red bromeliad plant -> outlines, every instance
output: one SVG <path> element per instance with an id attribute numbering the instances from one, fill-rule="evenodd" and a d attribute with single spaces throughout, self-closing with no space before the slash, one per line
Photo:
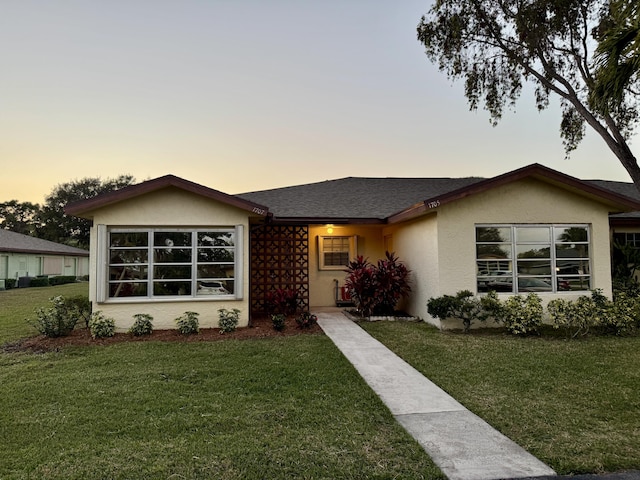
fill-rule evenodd
<path id="1" fill-rule="evenodd" d="M 377 265 L 372 265 L 365 257 L 359 256 L 348 264 L 347 275 L 345 283 L 351 297 L 354 302 L 359 313 L 364 316 L 369 316 L 373 314 L 388 315 L 393 313 L 398 302 L 401 298 L 409 294 L 411 290 L 408 279 L 410 271 L 400 262 L 395 254 L 386 252 L 386 258 L 378 261 Z"/>

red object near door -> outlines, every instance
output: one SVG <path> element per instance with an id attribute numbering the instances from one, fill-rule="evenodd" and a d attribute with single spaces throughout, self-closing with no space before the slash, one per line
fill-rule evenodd
<path id="1" fill-rule="evenodd" d="M 351 301 L 351 299 L 348 288 L 346 286 L 342 286 L 341 289 L 341 300 L 344 301 Z"/>

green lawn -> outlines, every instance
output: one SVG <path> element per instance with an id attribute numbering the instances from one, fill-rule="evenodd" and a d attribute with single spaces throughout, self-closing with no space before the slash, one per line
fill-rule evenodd
<path id="1" fill-rule="evenodd" d="M 36 335 L 37 331 L 25 320 L 28 318 L 35 319 L 34 311 L 37 306 L 49 306 L 48 298 L 58 295 L 69 296 L 88 295 L 88 282 L 61 285 L 53 287 L 23 288 L 0 291 L 0 345 L 21 338 Z"/>
<path id="2" fill-rule="evenodd" d="M 443 333 L 423 323 L 378 322 L 361 324 L 365 329 L 471 410 L 560 473 L 565 474 L 640 469 L 640 337 L 627 338 L 599 337 L 570 341 L 557 338 L 521 338 L 499 334 L 479 334 Z"/>
<path id="3" fill-rule="evenodd" d="M 158 342 L 122 343 L 109 346 L 75 347 L 45 354 L 0 353 L 0 479 L 64 479 L 198 478 L 233 479 L 348 479 L 362 478 L 397 479 L 444 478 L 419 445 L 405 432 L 327 337 L 318 334 L 278 338 L 195 343 Z M 32 331 L 20 330 L 25 307 L 20 300 L 5 302 L 12 295 L 30 294 L 23 302 L 37 298 L 43 306 L 56 288 L 50 289 L 2 292 L 3 306 L 10 304 L 18 320 L 3 312 L 3 338 L 12 340 Z M 12 334 L 4 331 L 6 322 L 12 326 Z"/>

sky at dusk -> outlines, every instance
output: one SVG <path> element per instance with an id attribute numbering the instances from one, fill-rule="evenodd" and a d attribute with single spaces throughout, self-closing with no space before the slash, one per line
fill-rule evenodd
<path id="1" fill-rule="evenodd" d="M 85 177 L 114 177 L 127 172 L 140 181 L 170 173 L 230 194 L 353 176 L 388 177 L 434 177 L 493 176 L 536 162 L 577 177 L 630 181 L 625 171 L 597 135 L 589 131 L 586 140 L 566 161 L 558 131 L 560 119 L 557 106 L 538 114 L 531 91 L 523 93 L 514 113 L 507 113 L 498 127 L 491 127 L 486 111 L 469 112 L 461 83 L 452 83 L 428 61 L 416 37 L 416 26 L 432 2 L 413 0 L 180 0 L 76 0 L 3 0 L 0 18 L 0 202 L 14 199 L 41 203 L 56 184 Z"/>

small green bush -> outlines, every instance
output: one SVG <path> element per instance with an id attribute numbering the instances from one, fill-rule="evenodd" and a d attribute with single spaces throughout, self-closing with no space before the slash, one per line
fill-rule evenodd
<path id="1" fill-rule="evenodd" d="M 462 320 L 464 331 L 468 332 L 473 322 L 477 320 L 483 321 L 487 319 L 483 311 L 481 300 L 475 297 L 471 291 L 467 290 L 463 290 L 458 292 L 455 296 L 449 295 L 444 295 L 440 297 L 432 297 L 427 301 L 428 313 L 434 317 L 444 320 L 448 318 L 454 318 Z"/>
<path id="2" fill-rule="evenodd" d="M 114 319 L 107 317 L 100 311 L 95 311 L 97 312 L 92 313 L 89 322 L 89 327 L 91 335 L 94 339 L 99 338 L 105 338 L 114 336 L 115 332 L 115 323 Z"/>
<path id="3" fill-rule="evenodd" d="M 221 334 L 228 333 L 235 331 L 237 327 L 239 322 L 239 318 L 240 310 L 236 308 L 229 310 L 223 308 L 218 310 L 219 316 L 219 328 Z"/>
<path id="4" fill-rule="evenodd" d="M 29 282 L 29 287 L 46 287 L 50 285 L 48 277 L 44 276 L 45 277 L 39 277 L 31 278 Z"/>
<path id="5" fill-rule="evenodd" d="M 68 307 L 69 311 L 76 315 L 78 321 L 83 321 L 86 327 L 89 328 L 89 321 L 91 316 L 92 310 L 92 305 L 87 295 L 77 295 L 75 296 L 65 298 L 65 303 Z"/>
<path id="6" fill-rule="evenodd" d="M 199 313 L 190 311 L 186 311 L 183 315 L 175 319 L 177 326 L 178 331 L 183 335 L 196 334 L 199 332 Z"/>
<path id="7" fill-rule="evenodd" d="M 48 308 L 40 307 L 36 309 L 36 321 L 29 321 L 36 329 L 39 333 L 45 336 L 54 338 L 68 335 L 73 330 L 78 319 L 78 317 L 73 308 L 72 309 L 63 296 L 56 296 L 49 299 L 51 306 Z"/>
<path id="8" fill-rule="evenodd" d="M 547 306 L 547 310 L 552 321 L 554 328 L 564 330 L 567 338 L 573 338 L 586 335 L 593 324 L 592 320 L 593 306 L 591 299 L 585 296 L 580 296 L 575 302 L 565 299 L 554 299 L 549 302 Z"/>
<path id="9" fill-rule="evenodd" d="M 285 329 L 285 325 L 286 317 L 284 314 L 272 314 L 271 317 L 273 328 L 277 331 L 282 331 Z"/>
<path id="10" fill-rule="evenodd" d="M 49 278 L 49 284 L 52 286 L 65 284 L 74 283 L 76 282 L 76 277 L 74 276 L 58 276 L 54 277 Z"/>
<path id="11" fill-rule="evenodd" d="M 153 317 L 148 314 L 137 314 L 133 315 L 134 321 L 133 325 L 130 327 L 129 332 L 134 336 L 150 335 L 153 330 Z"/>
<path id="12" fill-rule="evenodd" d="M 599 325 L 605 334 L 626 335 L 633 333 L 638 327 L 638 320 L 640 317 L 640 303 L 637 297 L 628 295 L 627 293 L 621 292 L 616 294 L 614 301 L 608 303 L 608 307 L 605 312 Z"/>
<path id="13" fill-rule="evenodd" d="M 295 318 L 296 322 L 299 328 L 309 328 L 317 323 L 317 317 L 309 312 L 303 312 Z"/>
<path id="14" fill-rule="evenodd" d="M 7 290 L 15 288 L 16 284 L 16 279 L 6 279 L 5 282 L 5 287 Z"/>
<path id="15" fill-rule="evenodd" d="M 524 335 L 537 333 L 542 323 L 543 311 L 542 303 L 540 297 L 534 293 L 529 293 L 524 297 L 517 295 L 511 296 L 503 303 L 503 307 L 501 308 L 502 322 L 510 333 L 518 335 Z"/>

